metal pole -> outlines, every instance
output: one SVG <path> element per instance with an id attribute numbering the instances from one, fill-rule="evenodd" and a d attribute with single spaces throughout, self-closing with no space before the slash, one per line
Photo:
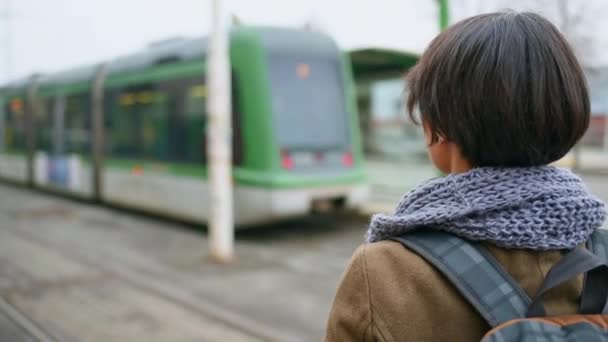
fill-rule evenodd
<path id="1" fill-rule="evenodd" d="M 439 4 L 439 20 L 440 30 L 442 31 L 448 27 L 449 23 L 449 5 L 448 0 L 438 0 Z"/>
<path id="2" fill-rule="evenodd" d="M 604 127 L 603 138 L 603 142 L 604 152 L 608 153 L 608 112 L 603 118 Z"/>
<path id="3" fill-rule="evenodd" d="M 209 219 L 209 237 L 211 257 L 218 262 L 227 263 L 233 259 L 234 249 L 233 190 L 231 164 L 232 159 L 231 102 L 231 89 L 228 35 L 223 24 L 223 19 L 219 0 L 212 0 L 212 25 L 209 46 L 207 73 L 207 81 L 209 92 L 209 96 L 207 104 L 208 119 L 207 132 L 208 143 L 207 150 L 210 212 Z"/>
<path id="4" fill-rule="evenodd" d="M 101 174 L 104 156 L 104 148 L 105 144 L 104 139 L 105 132 L 104 121 L 104 87 L 107 71 L 107 64 L 104 63 L 98 68 L 93 85 L 91 102 L 92 104 L 92 116 L 93 138 L 92 150 L 93 162 L 93 188 L 94 200 L 101 201 L 102 197 L 103 183 L 103 178 Z"/>
<path id="5" fill-rule="evenodd" d="M 36 119 L 38 112 L 37 100 L 38 76 L 33 74 L 29 79 L 27 84 L 25 100 L 25 130 L 26 143 L 27 173 L 27 183 L 30 187 L 34 185 L 34 177 L 35 173 L 34 156 L 36 145 L 36 136 L 35 131 Z"/>

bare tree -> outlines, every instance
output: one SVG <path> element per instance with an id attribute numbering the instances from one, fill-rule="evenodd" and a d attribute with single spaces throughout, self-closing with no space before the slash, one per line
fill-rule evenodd
<path id="1" fill-rule="evenodd" d="M 595 52 L 593 43 L 595 30 L 591 27 L 595 21 L 589 18 L 592 14 L 591 7 L 592 2 L 588 1 L 577 1 L 555 0 L 551 3 L 556 7 L 556 23 L 561 31 L 572 46 L 577 57 L 585 70 L 591 70 Z M 581 143 L 578 143 L 573 150 L 574 163 L 573 167 L 580 170 L 582 156 Z"/>
<path id="2" fill-rule="evenodd" d="M 537 12 L 553 22 L 565 36 L 575 51 L 579 59 L 585 68 L 590 68 L 596 64 L 597 58 L 598 46 L 602 44 L 602 36 L 598 26 L 604 23 L 604 18 L 601 17 L 602 13 L 608 13 L 608 3 L 604 0 L 451 0 L 451 11 L 454 19 L 458 20 L 462 18 L 486 12 L 508 9 Z"/>

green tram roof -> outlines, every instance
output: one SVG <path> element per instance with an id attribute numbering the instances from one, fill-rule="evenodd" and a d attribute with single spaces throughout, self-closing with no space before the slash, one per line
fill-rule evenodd
<path id="1" fill-rule="evenodd" d="M 87 81 L 92 82 L 101 64 L 75 68 L 46 75 L 41 76 L 38 80 L 38 85 L 41 87 L 68 84 L 73 84 Z"/>
<path id="2" fill-rule="evenodd" d="M 349 51 L 349 54 L 353 68 L 354 75 L 357 80 L 373 80 L 393 78 L 402 76 L 412 67 L 416 64 L 419 58 L 418 54 L 404 51 L 376 48 L 366 48 Z"/>
<path id="3" fill-rule="evenodd" d="M 182 39 L 178 40 L 174 39 L 151 44 L 143 50 L 129 55 L 119 57 L 108 62 L 108 75 L 115 74 L 124 72 L 142 70 L 163 63 L 176 61 L 189 60 L 204 56 L 207 38 Z M 39 87 L 72 84 L 83 82 L 92 82 L 102 63 L 67 70 L 42 76 L 39 80 Z"/>
<path id="4" fill-rule="evenodd" d="M 332 38 L 322 32 L 299 29 L 280 29 L 263 27 L 257 29 L 257 33 L 264 47 L 267 51 L 273 52 L 277 51 L 283 54 L 298 55 L 308 55 L 313 54 L 317 56 L 326 56 L 330 57 L 341 53 L 340 49 Z"/>
<path id="5" fill-rule="evenodd" d="M 109 64 L 108 74 L 116 74 L 129 71 L 143 70 L 160 64 L 204 58 L 209 44 L 208 37 L 190 39 L 176 38 L 150 44 L 146 49 L 114 60 Z M 244 27 L 234 28 L 231 32 L 232 39 L 237 35 L 250 35 L 259 38 L 262 44 L 267 51 L 279 50 L 291 53 L 309 53 L 313 51 L 317 54 L 337 54 L 339 50 L 331 38 L 321 33 L 296 29 L 261 27 Z"/>
<path id="6" fill-rule="evenodd" d="M 160 64 L 204 58 L 207 52 L 208 44 L 208 37 L 197 38 L 175 38 L 149 44 L 146 48 L 134 53 L 116 58 L 108 62 L 108 75 L 120 74 L 126 72 L 143 70 Z M 243 26 L 233 28 L 231 32 L 232 39 L 237 35 L 259 39 L 266 50 L 273 50 L 288 51 L 295 54 L 300 52 L 309 53 L 313 51 L 317 54 L 335 54 L 340 50 L 330 37 L 318 32 L 297 29 L 262 27 L 251 27 Z M 4 85 L 0 89 L 12 92 L 24 91 L 32 77 L 37 77 L 39 87 L 48 87 L 86 82 L 92 82 L 102 63 L 90 65 L 49 74 L 32 76 L 17 80 Z"/>
<path id="7" fill-rule="evenodd" d="M 18 79 L 12 81 L 3 85 L 0 89 L 3 93 L 6 93 L 12 95 L 20 95 L 25 94 L 28 85 L 33 77 L 37 77 L 37 75 L 33 75 L 31 76 L 25 77 Z"/>
<path id="8" fill-rule="evenodd" d="M 111 61 L 108 68 L 108 73 L 113 74 L 146 69 L 160 64 L 191 60 L 204 57 L 207 50 L 208 38 L 198 38 L 188 39 L 182 38 L 172 39 L 153 43 L 143 50 L 132 54 L 120 57 Z"/>

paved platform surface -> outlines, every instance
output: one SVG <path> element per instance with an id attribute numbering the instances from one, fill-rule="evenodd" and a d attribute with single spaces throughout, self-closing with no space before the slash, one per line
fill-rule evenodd
<path id="1" fill-rule="evenodd" d="M 16 187 L 0 184 L 0 341 L 314 341 L 322 338 L 328 311 L 340 276 L 353 250 L 361 243 L 368 218 L 351 216 L 313 217 L 237 233 L 237 261 L 231 266 L 216 265 L 207 259 L 208 249 L 205 232 L 195 227 L 63 199 Z M 373 162 L 368 165 L 374 191 L 372 206 L 389 208 L 420 178 L 432 176 L 433 170 L 419 165 L 408 167 Z M 593 192 L 608 201 L 608 176 L 590 175 L 585 178 Z"/>
<path id="2" fill-rule="evenodd" d="M 0 184 L 0 341 L 27 341 L 41 339 L 60 341 L 303 341 L 320 340 L 335 287 L 351 253 L 362 240 L 366 224 L 362 218 L 342 217 L 317 217 L 241 232 L 237 236 L 237 261 L 231 266 L 216 265 L 207 259 L 208 249 L 206 235 L 194 227 L 75 202 Z"/>

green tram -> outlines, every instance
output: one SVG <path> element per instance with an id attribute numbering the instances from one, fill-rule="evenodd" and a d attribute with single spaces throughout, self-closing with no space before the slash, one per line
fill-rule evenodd
<path id="1" fill-rule="evenodd" d="M 35 76 L 5 85 L 0 91 L 2 113 L 0 126 L 0 178 L 83 198 L 205 224 L 208 216 L 208 204 L 206 158 L 206 109 L 205 61 L 207 38 L 171 40 L 151 45 L 144 50 L 106 63 L 49 75 Z M 292 29 L 240 27 L 232 29 L 230 36 L 230 52 L 232 75 L 233 164 L 235 219 L 237 225 L 258 224 L 309 213 L 319 203 L 351 208 L 359 205 L 365 200 L 368 190 L 364 180 L 354 85 L 349 61 L 330 38 L 319 33 Z"/>

